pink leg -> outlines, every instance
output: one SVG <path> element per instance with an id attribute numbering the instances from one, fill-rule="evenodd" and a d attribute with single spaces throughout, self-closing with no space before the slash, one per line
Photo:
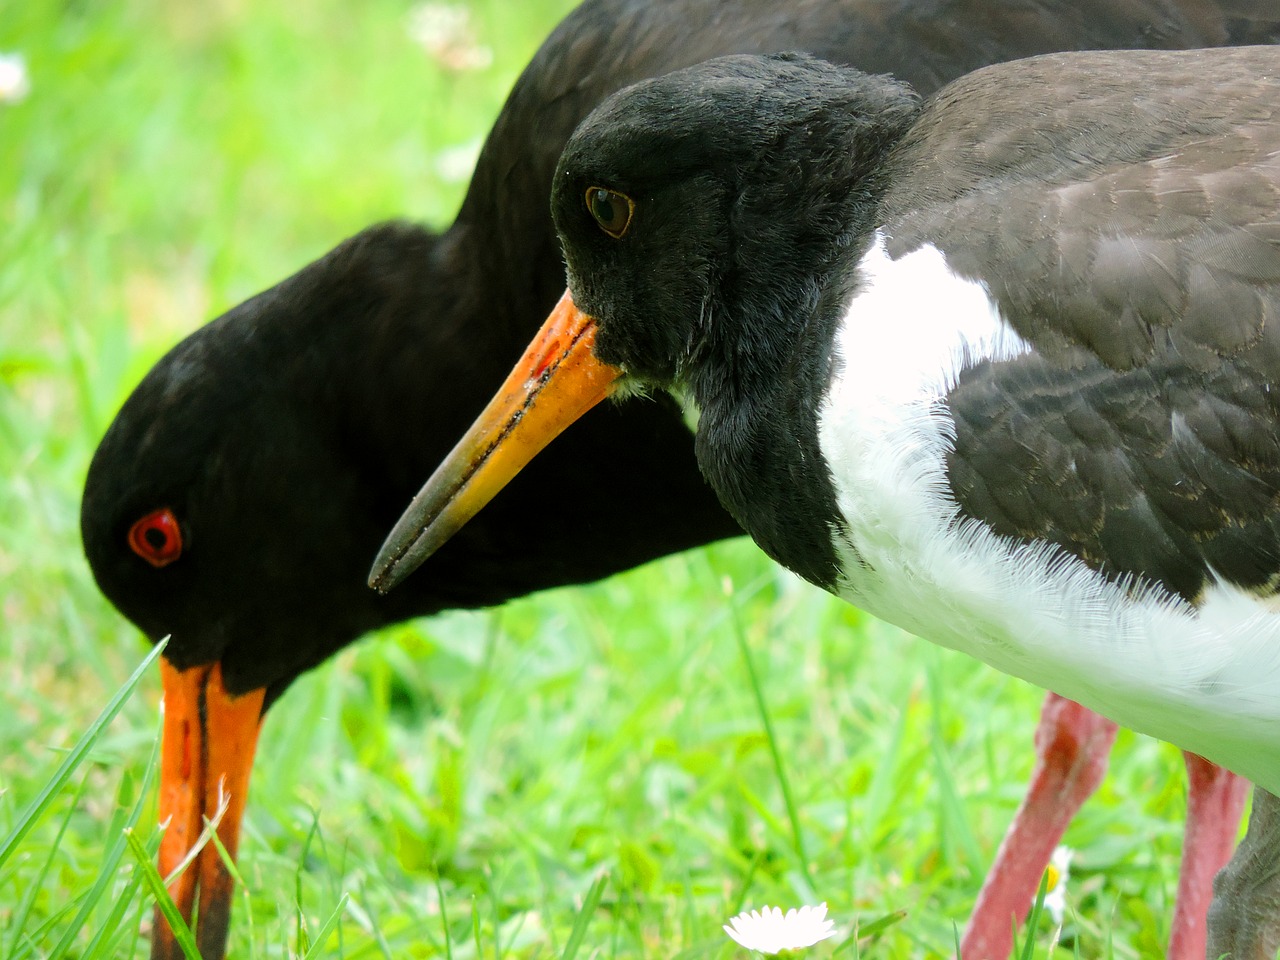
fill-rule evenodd
<path id="1" fill-rule="evenodd" d="M 963 937 L 960 956 L 965 960 L 1006 960 L 1012 949 L 1013 922 L 1021 923 L 1027 915 L 1050 857 L 1075 813 L 1100 784 L 1117 730 L 1115 724 L 1074 702 L 1051 693 L 1047 696 L 1035 737 L 1037 759 L 1028 791 L 997 853 Z"/>
<path id="2" fill-rule="evenodd" d="M 1202 960 L 1206 955 L 1206 933 L 1205 922 L 1212 894 L 1212 881 L 1217 872 L 1228 862 L 1235 848 L 1245 801 L 1250 786 L 1247 781 L 1193 754 L 1184 752 L 1188 776 L 1187 818 L 1179 884 L 1167 960 Z"/>

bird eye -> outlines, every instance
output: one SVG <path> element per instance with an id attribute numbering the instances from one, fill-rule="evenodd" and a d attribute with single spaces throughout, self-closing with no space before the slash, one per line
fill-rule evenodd
<path id="1" fill-rule="evenodd" d="M 180 557 L 182 550 L 182 538 L 178 520 L 170 508 L 161 508 L 142 517 L 133 524 L 128 535 L 128 543 L 133 552 L 156 568 L 164 567 Z"/>
<path id="2" fill-rule="evenodd" d="M 589 212 L 604 232 L 615 238 L 623 236 L 629 226 L 634 210 L 634 202 L 626 195 L 600 187 L 589 187 L 586 193 L 586 205 Z"/>

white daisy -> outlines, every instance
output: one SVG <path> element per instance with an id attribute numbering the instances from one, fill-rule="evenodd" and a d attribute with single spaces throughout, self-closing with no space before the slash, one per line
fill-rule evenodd
<path id="1" fill-rule="evenodd" d="M 1058 846 L 1054 851 L 1046 871 L 1048 877 L 1043 905 L 1053 919 L 1055 924 L 1061 928 L 1064 919 L 1066 903 L 1065 899 L 1067 882 L 1069 878 L 1069 865 L 1075 851 L 1065 846 Z"/>
<path id="2" fill-rule="evenodd" d="M 806 948 L 835 935 L 834 921 L 826 918 L 827 906 L 825 902 L 817 906 L 806 906 L 791 909 L 784 915 L 780 908 L 766 906 L 760 911 L 744 912 L 730 920 L 723 930 L 743 948 L 770 955 Z"/>
<path id="3" fill-rule="evenodd" d="M 30 82 L 24 57 L 18 53 L 0 54 L 0 103 L 18 103 L 30 92 Z"/>

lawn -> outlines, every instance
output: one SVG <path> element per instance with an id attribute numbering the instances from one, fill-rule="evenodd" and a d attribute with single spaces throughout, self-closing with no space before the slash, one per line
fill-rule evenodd
<path id="1" fill-rule="evenodd" d="M 769 563 L 747 542 L 735 542 L 667 560 L 589 588 L 554 591 L 492 611 L 434 617 L 368 637 L 295 685 L 267 718 L 247 814 L 231 948 L 232 957 L 705 957 L 740 956 L 719 925 L 744 906 L 826 901 L 844 936 L 812 952 L 825 957 L 858 926 L 896 919 L 840 956 L 944 957 L 964 920 L 1031 768 L 1030 739 L 1042 692 L 914 639 L 830 600 Z M 79 549 L 79 489 L 94 445 L 129 389 L 174 340 L 373 222 L 398 215 L 443 227 L 456 209 L 477 148 L 517 73 L 571 0 L 479 0 L 468 7 L 470 36 L 443 50 L 421 41 L 422 10 L 406 0 L 178 3 L 33 0 L 2 5 L 0 51 L 25 56 L 31 92 L 0 109 L 0 603 L 0 839 L 6 837 L 148 651 L 138 634 L 98 595 Z M 158 677 L 149 670 L 15 845 L 0 846 L 0 959 L 144 956 L 152 906 L 136 850 L 153 850 Z M 1114 772 L 1066 837 L 1075 850 L 1061 956 L 1150 957 L 1162 951 L 1175 884 L 1185 786 L 1176 750 L 1122 732 Z M 1053 931 L 1047 918 L 1033 934 L 1035 957 L 1047 956 Z"/>

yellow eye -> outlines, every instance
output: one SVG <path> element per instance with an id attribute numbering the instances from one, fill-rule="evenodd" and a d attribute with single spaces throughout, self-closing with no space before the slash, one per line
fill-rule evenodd
<path id="1" fill-rule="evenodd" d="M 590 187 L 586 192 L 586 207 L 603 231 L 612 237 L 619 238 L 625 233 L 630 223 L 634 210 L 634 202 L 626 195 L 600 187 Z"/>

